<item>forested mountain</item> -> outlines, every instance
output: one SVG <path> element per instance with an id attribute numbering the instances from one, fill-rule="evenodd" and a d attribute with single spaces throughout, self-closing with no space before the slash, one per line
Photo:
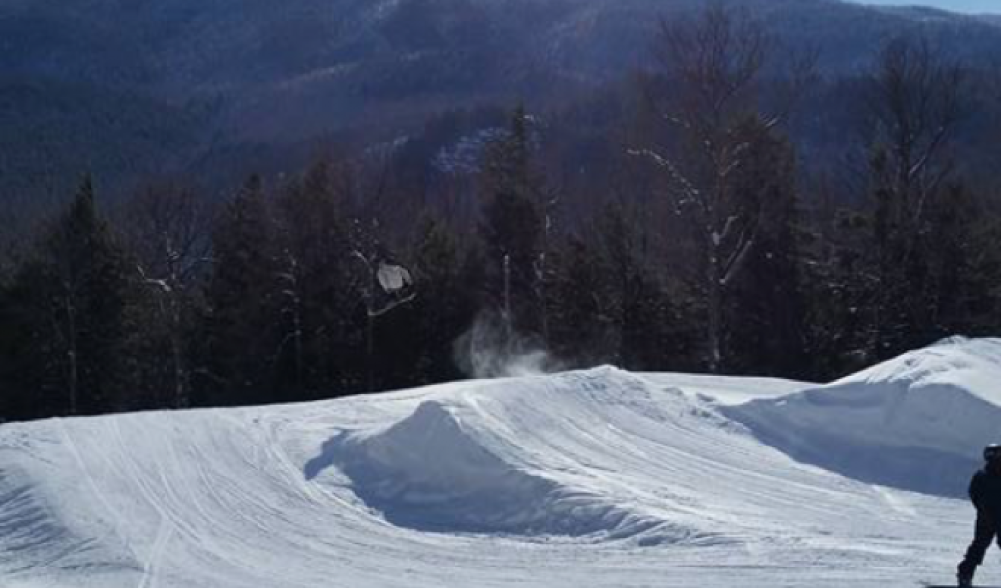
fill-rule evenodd
<path id="1" fill-rule="evenodd" d="M 278 3 L 260 0 L 179 0 L 165 4 L 122 0 L 62 2 L 55 0 L 1 0 L 0 17 L 0 197 L 26 199 L 71 192 L 76 178 L 87 169 L 114 192 L 125 181 L 149 174 L 195 169 L 200 173 L 246 172 L 250 167 L 282 168 L 300 160 L 318 138 L 352 128 L 374 139 L 410 132 L 430 113 L 480 104 L 508 105 L 522 99 L 536 107 L 571 100 L 580 90 L 614 82 L 651 63 L 650 45 L 659 20 L 706 4 L 704 0 L 297 0 Z M 764 19 L 791 52 L 819 47 L 821 71 L 831 76 L 851 75 L 868 63 L 887 35 L 918 28 L 957 57 L 983 63 L 1001 52 L 1001 29 L 975 19 L 934 11 L 874 9 L 832 0 L 750 0 L 744 3 Z"/>
<path id="2" fill-rule="evenodd" d="M 611 363 L 631 370 L 709 371 L 825 380 L 951 335 L 996 335 L 1001 325 L 1001 184 L 997 176 L 1001 130 L 1001 27 L 987 20 L 922 9 L 879 9 L 827 0 L 414 0 L 269 3 L 259 0 L 169 3 L 0 1 L 0 420 L 154 408 L 284 402 L 407 387 L 424 383 Z"/>

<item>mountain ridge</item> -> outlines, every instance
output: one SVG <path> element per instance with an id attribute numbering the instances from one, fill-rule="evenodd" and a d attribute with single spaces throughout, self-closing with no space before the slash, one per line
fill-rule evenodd
<path id="1" fill-rule="evenodd" d="M 138 4 L 125 1 L 66 3 L 8 0 L 0 4 L 0 98 L 6 91 L 9 113 L 26 112 L 28 120 L 0 121 L 0 134 L 8 136 L 0 160 L 8 163 L 0 194 L 39 191 L 27 178 L 57 177 L 51 192 L 67 191 L 86 166 L 112 185 L 125 178 L 187 169 L 211 151 L 248 145 L 306 141 L 350 127 L 404 128 L 435 112 L 487 104 L 508 106 L 514 102 L 547 103 L 618 80 L 651 64 L 651 44 L 660 18 L 670 19 L 704 5 L 706 0 L 502 0 L 387 0 L 382 2 L 297 0 L 276 5 L 261 0 L 200 2 L 180 0 L 167 6 Z M 746 5 L 770 26 L 789 53 L 816 46 L 821 49 L 820 68 L 827 75 L 854 75 L 863 70 L 887 37 L 919 29 L 956 56 L 976 63 L 1001 51 L 1001 31 L 988 20 L 940 12 L 932 19 L 911 9 L 872 8 L 833 0 L 753 0 Z M 53 119 L 54 109 L 9 96 L 11 87 L 28 82 L 49 93 L 102 94 L 110 112 L 145 100 L 148 118 L 190 117 L 200 121 L 190 129 L 168 123 L 177 132 L 167 152 L 135 150 L 135 143 L 154 131 L 97 120 L 82 109 L 56 130 L 80 142 L 61 151 L 39 143 L 37 124 Z"/>

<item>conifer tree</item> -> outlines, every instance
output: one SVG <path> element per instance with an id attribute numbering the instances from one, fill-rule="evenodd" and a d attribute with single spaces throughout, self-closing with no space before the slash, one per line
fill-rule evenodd
<path id="1" fill-rule="evenodd" d="M 556 279 L 553 290 L 553 321 L 551 346 L 562 362 L 579 367 L 589 367 L 612 361 L 616 354 L 612 333 L 616 330 L 613 291 L 610 287 L 611 272 L 600 253 L 596 243 L 590 243 L 578 238 L 573 238 L 566 245 L 556 264 Z"/>
<path id="2" fill-rule="evenodd" d="M 462 376 L 453 358 L 453 344 L 473 322 L 478 304 L 477 292 L 480 280 L 477 263 L 469 263 L 470 256 L 462 251 L 455 237 L 443 223 L 427 217 L 423 224 L 414 257 L 415 278 L 420 296 L 415 300 L 412 312 L 418 319 L 416 339 L 409 342 L 418 352 L 413 373 L 419 383 L 429 383 L 453 380 Z"/>
<path id="3" fill-rule="evenodd" d="M 56 414 L 94 414 L 120 409 L 123 405 L 118 358 L 122 342 L 122 325 L 126 286 L 124 254 L 107 224 L 96 212 L 92 182 L 88 175 L 82 181 L 75 197 L 63 215 L 48 229 L 31 258 L 24 263 L 14 277 L 5 297 L 5 323 L 8 327 L 8 376 L 20 400 L 14 409 L 15 417 L 29 417 Z"/>
<path id="4" fill-rule="evenodd" d="M 608 270 L 611 321 L 613 329 L 610 335 L 614 345 L 610 360 L 617 365 L 631 370 L 676 369 L 695 366 L 692 349 L 696 348 L 694 333 L 696 323 L 690 318 L 684 320 L 679 304 L 659 280 L 644 252 L 643 240 L 636 230 L 637 224 L 621 206 L 607 206 L 597 224 L 603 263 Z"/>
<path id="5" fill-rule="evenodd" d="M 542 332 L 544 309 L 539 295 L 540 263 L 543 253 L 543 222 L 537 201 L 541 192 L 541 181 L 532 166 L 528 118 L 523 108 L 519 107 L 514 113 L 508 135 L 491 145 L 485 157 L 481 189 L 486 202 L 480 227 L 487 270 L 485 284 L 487 296 L 494 308 L 498 310 L 508 325 L 521 332 L 538 334 Z"/>
<path id="6" fill-rule="evenodd" d="M 935 339 L 955 335 L 980 336 L 995 336 L 1000 323 L 998 316 L 1001 287 L 1001 257 L 998 253 L 998 245 L 1001 241 L 1001 226 L 997 214 L 993 212 L 963 184 L 954 183 L 947 188 L 947 196 L 929 211 L 929 229 L 924 240 L 923 253 L 928 258 L 929 276 L 924 295 L 928 305 L 927 337 Z"/>
<path id="7" fill-rule="evenodd" d="M 347 170 L 335 163 L 321 160 L 312 165 L 302 178 L 292 182 L 278 202 L 280 214 L 277 255 L 281 336 L 279 362 L 280 387 L 289 398 L 316 398 L 333 390 L 339 390 L 360 379 L 358 363 L 352 355 L 351 347 L 359 348 L 358 333 L 353 333 L 353 314 L 358 306 L 350 273 L 352 262 L 345 206 L 350 197 L 350 178 Z"/>
<path id="8" fill-rule="evenodd" d="M 735 373 L 770 375 L 791 377 L 805 375 L 804 333 L 806 316 L 806 303 L 801 271 L 800 235 L 793 149 L 787 140 L 760 127 L 760 121 L 750 119 L 742 131 L 759 139 L 749 142 L 743 165 L 736 171 L 733 188 L 741 203 L 758 214 L 755 247 L 748 252 L 745 269 L 734 282 L 728 293 L 731 301 L 727 308 L 727 369 Z"/>
<path id="9" fill-rule="evenodd" d="M 280 295 L 280 267 L 275 249 L 275 231 L 270 205 L 259 177 L 253 176 L 246 183 L 232 202 L 227 205 L 217 221 L 212 237 L 213 251 L 212 271 L 207 288 L 207 314 L 205 326 L 207 349 L 206 365 L 199 370 L 205 392 L 204 402 L 212 404 L 253 404 L 267 401 L 276 381 L 276 365 L 282 342 L 280 323 L 282 301 Z"/>

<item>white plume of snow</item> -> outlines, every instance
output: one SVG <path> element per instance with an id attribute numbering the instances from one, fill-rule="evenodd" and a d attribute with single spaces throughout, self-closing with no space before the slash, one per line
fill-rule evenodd
<path id="1" fill-rule="evenodd" d="M 456 363 L 466 375 L 479 379 L 514 377 L 521 377 L 555 372 L 561 370 L 561 365 L 544 347 L 539 341 L 522 335 L 504 324 L 503 319 L 495 313 L 483 312 L 477 318 L 469 329 L 454 343 L 454 354 Z"/>

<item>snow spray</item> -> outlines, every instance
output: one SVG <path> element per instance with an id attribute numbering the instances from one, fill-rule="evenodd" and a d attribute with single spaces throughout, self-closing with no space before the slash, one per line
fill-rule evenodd
<path id="1" fill-rule="evenodd" d="M 490 378 L 517 377 L 542 374 L 560 370 L 560 363 L 552 357 L 541 342 L 534 338 L 521 335 L 501 316 L 494 312 L 483 311 L 477 318 L 469 329 L 454 342 L 453 351 L 456 364 L 466 375 L 476 378 Z"/>

